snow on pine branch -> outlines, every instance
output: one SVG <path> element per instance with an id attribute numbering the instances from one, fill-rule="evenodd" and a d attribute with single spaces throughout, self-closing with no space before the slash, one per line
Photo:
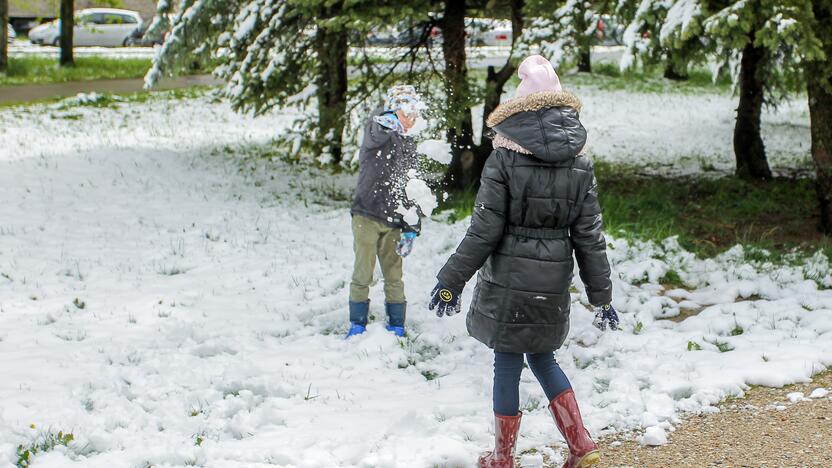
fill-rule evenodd
<path id="1" fill-rule="evenodd" d="M 213 0 L 182 0 L 172 21 L 171 31 L 153 61 L 153 65 L 146 77 L 146 87 L 153 87 L 165 73 L 171 73 L 197 56 L 211 57 L 218 63 L 214 70 L 215 75 L 227 83 L 220 93 L 228 98 L 235 109 L 260 114 L 278 105 L 285 104 L 303 92 L 313 80 L 312 66 L 315 55 L 308 52 L 313 49 L 314 27 L 307 18 L 312 18 L 305 9 L 315 5 L 289 6 L 282 0 L 227 1 Z M 161 23 L 173 9 L 168 0 L 160 0 L 154 24 Z"/>

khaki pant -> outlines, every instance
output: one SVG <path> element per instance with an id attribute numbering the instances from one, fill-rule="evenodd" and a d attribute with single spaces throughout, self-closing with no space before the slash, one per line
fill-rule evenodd
<path id="1" fill-rule="evenodd" d="M 381 266 L 384 282 L 385 299 L 387 303 L 405 303 L 402 267 L 402 258 L 396 253 L 395 249 L 401 237 L 401 229 L 390 227 L 384 224 L 360 215 L 353 215 L 352 220 L 355 259 L 353 276 L 350 286 L 350 301 L 357 302 L 367 301 L 369 297 L 369 287 L 373 279 L 373 275 L 377 257 Z"/>

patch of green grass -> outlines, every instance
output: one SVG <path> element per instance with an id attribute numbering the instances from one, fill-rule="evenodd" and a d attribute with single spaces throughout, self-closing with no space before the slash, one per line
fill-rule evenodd
<path id="1" fill-rule="evenodd" d="M 678 273 L 674 270 L 669 270 L 659 281 L 659 283 L 670 287 L 674 287 L 678 288 L 686 286 L 685 285 Z"/>
<path id="2" fill-rule="evenodd" d="M 635 168 L 598 162 L 595 167 L 606 232 L 621 238 L 657 242 L 676 235 L 681 246 L 701 258 L 710 258 L 737 244 L 744 245 L 746 260 L 778 264 L 799 262 L 819 250 L 832 257 L 832 240 L 818 231 L 819 217 L 814 181 L 808 178 L 777 178 L 765 181 L 746 181 L 733 176 L 717 177 L 669 177 L 640 175 Z M 440 203 L 440 210 L 450 210 L 448 222 L 457 222 L 471 215 L 476 195 L 473 191 L 451 192 L 449 199 Z M 660 282 L 671 287 L 685 287 L 677 271 L 668 271 Z"/>
<path id="3" fill-rule="evenodd" d="M 32 56 L 21 57 L 11 57 L 9 61 L 9 68 L 5 74 L 0 74 L 0 85 L 41 84 L 106 79 L 140 78 L 145 75 L 151 64 L 150 59 L 144 58 L 75 57 L 75 66 L 61 68 L 56 57 Z"/>
<path id="4" fill-rule="evenodd" d="M 644 325 L 643 322 L 639 321 L 638 321 L 634 327 L 633 332 L 633 333 L 637 335 L 641 333 L 643 330 Z"/>
<path id="5" fill-rule="evenodd" d="M 635 70 L 620 71 L 618 64 L 610 63 L 593 64 L 593 73 L 578 73 L 566 74 L 563 81 L 571 86 L 585 86 L 612 91 L 623 91 L 649 93 L 673 93 L 690 94 L 708 92 L 716 92 L 723 93 L 731 91 L 732 85 L 730 77 L 726 74 L 720 74 L 714 82 L 712 78 L 710 71 L 704 68 L 695 68 L 690 71 L 688 79 L 684 81 L 676 81 L 663 78 L 663 69 L 659 67 L 651 67 Z"/>
<path id="6" fill-rule="evenodd" d="M 630 168 L 602 163 L 595 164 L 606 231 L 616 235 L 634 239 L 660 241 L 670 236 L 677 236 L 682 247 L 702 257 L 710 257 L 738 244 L 745 245 L 750 260 L 781 262 L 786 254 L 796 249 L 806 253 L 814 253 L 818 248 L 832 253 L 832 242 L 817 230 L 819 216 L 813 180 L 806 178 L 778 178 L 766 181 L 747 181 L 731 176 L 717 178 L 641 176 Z"/>
<path id="7" fill-rule="evenodd" d="M 9 102 L 0 103 L 0 108 L 7 107 L 22 107 L 55 103 L 60 103 L 56 108 L 61 111 L 79 107 L 86 107 L 109 108 L 116 107 L 120 104 L 131 103 L 142 103 L 154 98 L 174 100 L 196 98 L 204 95 L 213 87 L 209 86 L 193 86 L 191 87 L 160 91 L 144 91 L 133 93 L 97 93 L 96 99 L 81 100 L 63 97 L 51 98 L 30 102 L 21 103 Z M 84 117 L 83 114 L 65 113 L 63 114 L 53 114 L 53 118 L 69 120 L 79 120 Z"/>
<path id="8" fill-rule="evenodd" d="M 689 341 L 687 345 L 687 350 L 690 351 L 698 351 L 702 350 L 702 347 L 697 342 L 693 341 Z"/>
<path id="9" fill-rule="evenodd" d="M 449 223 L 454 223 L 469 217 L 473 212 L 476 196 L 475 192 L 470 189 L 465 191 L 456 191 L 450 192 L 446 200 L 439 202 L 438 211 L 443 211 L 450 210 L 451 212 L 447 219 Z"/>
<path id="10" fill-rule="evenodd" d="M 41 434 L 28 445 L 19 445 L 17 448 L 17 459 L 16 466 L 19 468 L 25 468 L 29 467 L 32 461 L 33 457 L 39 453 L 50 451 L 59 445 L 68 446 L 74 439 L 73 433 L 66 433 L 59 431 L 56 433 L 50 430 Z"/>

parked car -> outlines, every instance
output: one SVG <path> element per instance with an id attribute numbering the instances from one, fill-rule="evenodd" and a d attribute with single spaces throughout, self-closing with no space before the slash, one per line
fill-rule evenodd
<path id="1" fill-rule="evenodd" d="M 402 22 L 394 26 L 389 26 L 376 29 L 367 34 L 367 41 L 368 45 L 393 47 L 396 46 L 412 46 L 419 42 L 423 33 L 424 23 L 408 24 L 410 23 Z M 428 33 L 428 42 L 433 38 L 432 34 Z"/>
<path id="2" fill-rule="evenodd" d="M 11 24 L 9 24 L 7 29 L 8 29 L 7 39 L 8 43 L 12 43 L 15 39 L 16 38 L 16 34 Z"/>
<path id="3" fill-rule="evenodd" d="M 104 8 L 92 8 L 76 11 L 73 43 L 76 46 L 121 46 L 126 45 L 128 38 L 142 22 L 141 17 L 138 12 L 128 10 Z M 29 33 L 29 38 L 32 43 L 44 45 L 59 45 L 60 31 L 60 19 L 33 28 Z"/>
<path id="4" fill-rule="evenodd" d="M 478 46 L 511 46 L 512 40 L 512 25 L 510 21 L 485 18 L 466 18 L 466 23 L 467 41 L 469 45 Z"/>

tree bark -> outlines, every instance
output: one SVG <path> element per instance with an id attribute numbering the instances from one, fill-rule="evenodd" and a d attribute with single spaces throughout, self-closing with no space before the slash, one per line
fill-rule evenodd
<path id="1" fill-rule="evenodd" d="M 576 39 L 579 49 L 577 68 L 579 72 L 592 73 L 591 60 L 591 55 L 592 35 L 585 34 L 590 25 L 589 21 L 587 21 L 585 3 L 583 2 L 578 2 L 579 10 L 576 14 L 575 25 L 578 36 Z"/>
<path id="2" fill-rule="evenodd" d="M 489 128 L 486 123 L 487 118 L 500 103 L 505 85 L 517 69 L 513 60 L 509 59 L 498 72 L 492 65 L 487 68 L 487 72 L 484 105 L 481 127 L 481 135 L 485 135 Z M 516 41 L 522 32 L 524 23 L 523 10 L 526 0 L 511 0 L 512 42 Z M 475 150 L 475 165 L 473 169 L 477 181 L 487 160 L 493 148 L 487 138 L 483 137 L 481 142 Z"/>
<path id="3" fill-rule="evenodd" d="M 806 66 L 808 101 L 810 114 L 811 138 L 811 152 L 816 171 L 816 190 L 820 208 L 820 228 L 822 232 L 828 235 L 832 234 L 832 66 L 827 62 L 808 62 Z M 824 0 L 814 0 L 813 5 L 814 14 L 818 24 L 827 25 L 832 21 L 832 7 Z M 827 57 L 832 57 L 832 33 L 826 32 L 823 37 L 823 48 Z"/>
<path id="4" fill-rule="evenodd" d="M 451 188 L 462 189 L 471 186 L 476 181 L 473 171 L 475 158 L 473 136 L 473 124 L 470 110 L 465 45 L 465 17 L 466 9 L 465 0 L 445 0 L 444 5 L 444 14 L 441 22 L 443 38 L 442 50 L 445 63 L 444 76 L 447 108 L 446 113 L 448 127 L 447 136 L 452 146 L 452 159 L 446 178 L 446 185 Z"/>
<path id="5" fill-rule="evenodd" d="M 670 58 L 666 64 L 663 76 L 667 79 L 675 81 L 688 81 L 688 75 L 686 70 L 678 70 L 678 68 L 673 62 Z"/>
<path id="6" fill-rule="evenodd" d="M 73 47 L 74 11 L 74 0 L 61 0 L 60 7 L 60 66 L 74 66 Z"/>
<path id="7" fill-rule="evenodd" d="M 684 42 L 681 49 L 666 49 L 664 55 L 665 61 L 664 78 L 676 81 L 688 81 L 688 62 L 687 57 L 690 57 L 700 47 L 700 43 L 698 39 L 693 39 Z"/>
<path id="8" fill-rule="evenodd" d="M 760 122 L 764 95 L 763 79 L 766 62 L 766 53 L 764 48 L 754 46 L 754 36 L 752 35 L 748 43 L 743 50 L 740 67 L 739 86 L 740 98 L 738 108 L 733 140 L 736 159 L 736 176 L 747 179 L 766 179 L 772 176 L 766 157 L 764 145 L 761 136 Z"/>
<path id="9" fill-rule="evenodd" d="M 5 72 L 8 67 L 8 30 L 9 8 L 9 4 L 8 0 L 0 0 L 0 72 Z"/>
<path id="10" fill-rule="evenodd" d="M 317 98 L 319 118 L 318 122 L 320 135 L 321 151 L 327 151 L 331 156 L 330 164 L 339 165 L 343 158 L 343 133 L 346 121 L 347 91 L 348 82 L 347 69 L 348 41 L 344 30 L 336 29 L 318 28 L 316 39 L 316 50 L 319 60 L 319 70 L 317 78 Z M 324 17 L 332 17 L 339 14 L 342 5 L 342 1 L 328 8 Z"/>

